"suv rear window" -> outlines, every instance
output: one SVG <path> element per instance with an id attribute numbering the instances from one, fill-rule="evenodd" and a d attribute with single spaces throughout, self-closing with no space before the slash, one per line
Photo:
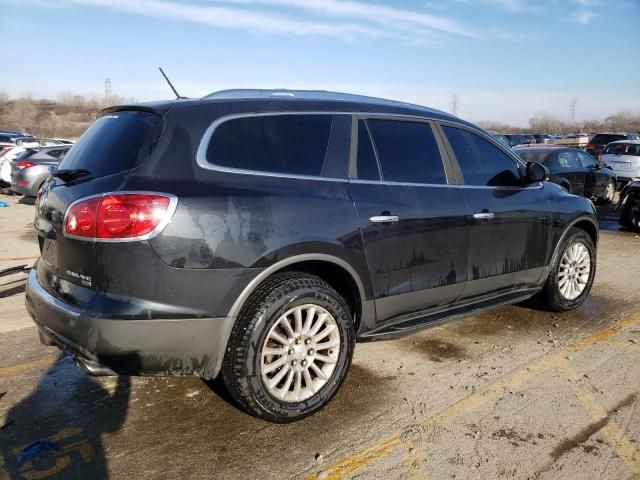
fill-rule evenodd
<path id="1" fill-rule="evenodd" d="M 603 153 L 605 154 L 624 155 L 640 156 L 640 144 L 622 143 L 617 143 L 615 144 L 611 144 L 606 147 Z"/>
<path id="2" fill-rule="evenodd" d="M 102 116 L 93 123 L 68 152 L 60 164 L 59 169 L 87 169 L 92 177 L 108 175 L 131 169 L 139 165 L 151 154 L 161 133 L 163 124 L 161 117 L 152 113 L 135 111 L 119 111 Z"/>
<path id="3" fill-rule="evenodd" d="M 302 115 L 294 114 L 292 115 L 275 115 L 244 117 L 226 121 L 217 127 L 207 149 L 207 160 L 214 165 L 239 169 L 277 173 L 314 176 L 321 175 L 328 145 L 333 116 L 328 114 L 308 114 Z"/>

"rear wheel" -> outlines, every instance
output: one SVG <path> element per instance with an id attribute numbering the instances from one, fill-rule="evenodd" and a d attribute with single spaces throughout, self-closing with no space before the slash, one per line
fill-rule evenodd
<path id="1" fill-rule="evenodd" d="M 619 221 L 622 226 L 637 232 L 640 232 L 640 205 L 635 202 L 631 198 L 627 198 L 627 200 L 623 206 Z"/>
<path id="2" fill-rule="evenodd" d="M 230 338 L 223 367 L 223 378 L 230 393 L 241 406 L 254 415 L 272 422 L 286 423 L 302 419 L 326 405 L 339 388 L 350 366 L 355 342 L 355 335 L 350 308 L 342 296 L 320 278 L 300 273 L 284 273 L 275 275 L 254 292 L 239 316 Z"/>
<path id="3" fill-rule="evenodd" d="M 591 238 L 583 229 L 572 228 L 562 241 L 553 259 L 552 268 L 546 283 L 541 293 L 543 299 L 553 311 L 564 311 L 574 309 L 584 302 L 591 289 L 595 275 L 596 267 L 596 248 Z"/>

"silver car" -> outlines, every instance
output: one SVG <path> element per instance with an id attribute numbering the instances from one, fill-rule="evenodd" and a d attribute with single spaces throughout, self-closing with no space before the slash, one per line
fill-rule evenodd
<path id="1" fill-rule="evenodd" d="M 607 145 L 599 158 L 600 162 L 604 163 L 611 167 L 617 175 L 620 187 L 631 181 L 640 180 L 640 140 L 622 140 L 612 142 Z"/>
<path id="2" fill-rule="evenodd" d="M 59 163 L 64 157 L 72 145 L 58 145 L 49 147 L 35 148 L 28 148 L 11 162 L 11 190 L 22 195 L 31 197 L 36 196 L 40 187 L 50 174 L 56 170 Z"/>

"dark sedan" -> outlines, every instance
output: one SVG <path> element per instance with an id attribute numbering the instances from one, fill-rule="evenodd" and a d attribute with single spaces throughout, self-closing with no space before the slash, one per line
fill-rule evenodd
<path id="1" fill-rule="evenodd" d="M 527 162 L 537 162 L 546 166 L 551 174 L 550 181 L 558 184 L 571 193 L 589 198 L 604 203 L 612 203 L 616 189 L 617 179 L 615 173 L 605 164 L 599 163 L 590 155 L 579 149 L 553 146 L 532 145 L 514 148 L 515 152 Z"/>

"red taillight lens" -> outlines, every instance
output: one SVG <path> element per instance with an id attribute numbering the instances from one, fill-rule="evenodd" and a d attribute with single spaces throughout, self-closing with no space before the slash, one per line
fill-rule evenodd
<path id="1" fill-rule="evenodd" d="M 595 149 L 595 144 L 589 143 L 586 148 L 591 150 Z"/>
<path id="2" fill-rule="evenodd" d="M 147 235 L 169 220 L 172 214 L 171 207 L 171 197 L 160 194 L 132 194 L 109 194 L 101 197 L 84 200 L 72 205 L 66 213 L 64 223 L 64 230 L 66 234 L 75 236 L 99 239 L 133 239 Z"/>
<path id="3" fill-rule="evenodd" d="M 18 162 L 13 162 L 13 164 L 16 168 L 21 169 L 29 168 L 35 166 L 36 166 L 36 164 L 32 162 L 28 161 L 16 161 Z"/>

